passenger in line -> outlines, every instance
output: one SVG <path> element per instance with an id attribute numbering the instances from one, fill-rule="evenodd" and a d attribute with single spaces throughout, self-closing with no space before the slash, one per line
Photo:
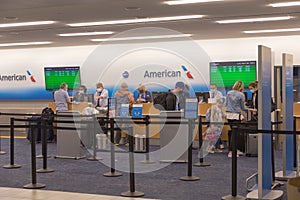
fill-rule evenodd
<path id="1" fill-rule="evenodd" d="M 55 91 L 54 95 L 54 99 L 56 106 L 56 111 L 68 111 L 68 103 L 72 102 L 71 101 L 71 96 L 70 98 L 67 91 L 68 89 L 68 85 L 66 83 L 62 83 L 59 90 Z"/>
<path id="2" fill-rule="evenodd" d="M 130 111 L 134 102 L 134 98 L 132 93 L 128 90 L 128 86 L 127 83 L 123 82 L 119 90 L 115 92 L 114 97 L 116 101 L 116 115 L 118 116 L 120 115 L 121 105 L 124 104 L 129 104 L 129 113 L 130 115 Z M 119 145 L 121 138 L 121 130 L 117 130 L 116 132 L 115 143 L 117 145 Z M 128 142 L 129 140 L 128 135 L 126 135 L 125 140 L 125 144 L 127 147 L 129 143 Z M 119 128 L 121 128 L 120 126 Z"/>
<path id="3" fill-rule="evenodd" d="M 181 98 L 180 96 L 184 89 L 184 83 L 180 81 L 175 84 L 175 88 L 170 92 L 175 95 L 167 95 L 166 102 L 167 106 L 167 110 L 174 110 L 178 111 L 181 110 L 180 99 Z"/>
<path id="4" fill-rule="evenodd" d="M 245 97 L 243 93 L 244 89 L 244 85 L 242 81 L 236 81 L 231 90 L 227 93 L 226 97 L 226 101 L 225 105 L 226 109 L 226 117 L 229 123 L 234 123 L 241 122 L 244 118 L 243 114 L 242 116 L 242 111 L 254 111 L 254 109 L 249 108 L 249 109 L 245 107 Z M 245 150 L 245 141 L 243 133 L 237 133 L 237 140 L 238 156 L 243 154 Z M 232 147 L 231 143 L 232 137 L 231 131 L 229 131 L 228 134 L 229 146 L 229 150 L 228 157 L 232 157 Z M 231 124 L 231 129 L 233 128 Z"/>
<path id="5" fill-rule="evenodd" d="M 182 90 L 178 90 L 180 91 L 177 93 L 179 100 L 179 104 L 180 110 L 183 109 L 185 109 L 185 104 L 186 98 L 190 97 L 190 96 L 189 92 L 190 88 L 187 84 L 184 84 L 184 86 Z"/>
<path id="6" fill-rule="evenodd" d="M 221 141 L 221 136 L 223 128 L 223 124 L 225 116 L 226 116 L 224 112 L 223 111 L 223 107 L 224 105 L 222 99 L 217 99 L 215 104 L 212 105 L 207 111 L 206 116 L 206 120 L 207 122 L 211 122 L 206 132 L 206 136 L 210 142 L 209 141 L 208 152 L 211 153 L 217 152 L 218 153 L 222 152 L 223 144 L 222 139 Z M 212 122 L 220 123 L 222 124 L 215 124 Z"/>
<path id="7" fill-rule="evenodd" d="M 256 121 L 257 121 L 258 115 L 257 116 L 258 104 L 258 81 L 254 81 L 254 82 L 249 83 L 248 87 L 252 94 L 252 105 L 248 106 L 255 109 L 252 114 L 251 116 L 251 120 Z"/>

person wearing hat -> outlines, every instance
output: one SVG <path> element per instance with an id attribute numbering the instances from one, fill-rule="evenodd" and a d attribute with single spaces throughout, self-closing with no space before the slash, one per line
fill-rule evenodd
<path id="1" fill-rule="evenodd" d="M 137 103 L 145 103 L 152 102 L 152 100 L 150 92 L 146 90 L 146 89 L 145 85 L 140 84 L 137 89 L 138 90 L 138 94 L 136 100 Z"/>
<path id="2" fill-rule="evenodd" d="M 178 82 L 175 84 L 175 88 L 168 94 L 166 98 L 166 102 L 167 110 L 173 110 L 177 111 L 181 109 L 180 107 L 179 96 L 182 91 L 183 93 L 184 87 L 184 83 L 182 82 Z M 170 95 L 171 94 L 173 95 Z"/>
<path id="3" fill-rule="evenodd" d="M 128 86 L 126 82 L 122 82 L 119 90 L 115 92 L 114 97 L 116 101 L 116 115 L 119 115 L 120 113 L 121 105 L 124 104 L 129 104 L 129 110 L 131 109 L 134 102 L 134 98 L 132 93 L 128 90 Z M 121 131 L 119 130 L 116 131 L 115 144 L 118 145 L 119 145 L 121 138 Z M 125 144 L 128 145 L 128 137 L 126 134 L 126 139 Z"/>
<path id="4" fill-rule="evenodd" d="M 179 110 L 184 109 L 185 109 L 185 104 L 186 98 L 190 97 L 189 93 L 190 87 L 186 84 L 185 83 L 182 87 L 182 83 L 184 82 L 179 82 L 178 86 L 179 84 L 179 87 L 183 90 L 180 90 L 177 94 L 177 95 L 179 99 Z"/>

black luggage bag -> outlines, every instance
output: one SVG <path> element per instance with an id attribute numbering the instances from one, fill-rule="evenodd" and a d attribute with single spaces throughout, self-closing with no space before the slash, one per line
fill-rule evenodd
<path id="1" fill-rule="evenodd" d="M 28 124 L 29 126 L 34 125 L 35 127 L 34 126 L 35 136 L 35 140 L 38 142 L 42 141 L 41 140 L 41 117 L 39 116 L 32 116 L 29 120 Z M 30 126 L 27 130 L 27 138 L 30 142 L 31 138 L 31 130 Z"/>

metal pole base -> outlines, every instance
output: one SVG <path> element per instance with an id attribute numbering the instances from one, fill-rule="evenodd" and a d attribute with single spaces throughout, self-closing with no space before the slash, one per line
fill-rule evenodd
<path id="1" fill-rule="evenodd" d="M 46 185 L 44 184 L 37 183 L 35 184 L 28 184 L 23 186 L 23 188 L 28 189 L 40 189 L 46 187 Z"/>
<path id="2" fill-rule="evenodd" d="M 179 180 L 186 181 L 196 181 L 200 180 L 200 178 L 196 176 L 184 176 L 179 178 L 181 179 Z"/>
<path id="3" fill-rule="evenodd" d="M 95 157 L 93 156 L 86 159 L 89 161 L 94 161 L 103 160 L 103 158 L 99 157 Z"/>
<path id="4" fill-rule="evenodd" d="M 204 167 L 211 166 L 211 164 L 204 162 L 196 162 L 198 163 L 194 163 L 193 166 L 198 167 Z"/>
<path id="5" fill-rule="evenodd" d="M 280 181 L 274 180 L 276 181 L 273 181 L 271 189 L 274 190 L 276 187 L 285 185 L 285 183 Z"/>
<path id="6" fill-rule="evenodd" d="M 15 164 L 12 165 L 8 164 L 9 165 L 4 165 L 3 168 L 8 169 L 14 169 L 21 168 L 21 165 Z"/>
<path id="7" fill-rule="evenodd" d="M 49 168 L 43 169 L 45 168 L 42 168 L 35 171 L 38 173 L 49 173 L 54 172 L 54 169 Z"/>
<path id="8" fill-rule="evenodd" d="M 3 155 L 7 153 L 4 151 L 0 151 L 0 155 Z"/>
<path id="9" fill-rule="evenodd" d="M 283 175 L 283 171 L 279 171 L 275 173 L 275 179 L 281 181 L 286 181 L 290 178 L 293 178 L 297 176 L 296 173 L 296 171 L 294 171 L 290 174 L 285 176 Z"/>
<path id="10" fill-rule="evenodd" d="M 37 156 L 35 157 L 37 158 L 43 158 L 43 155 L 39 155 Z M 51 158 L 51 156 L 49 155 L 45 156 L 48 158 Z"/>
<path id="11" fill-rule="evenodd" d="M 142 160 L 144 161 L 140 161 L 140 163 L 145 164 L 154 164 L 155 162 L 156 161 L 148 160 Z"/>
<path id="12" fill-rule="evenodd" d="M 246 200 L 246 198 L 242 196 L 237 195 L 237 196 L 228 195 L 223 197 L 222 196 L 222 200 Z"/>
<path id="13" fill-rule="evenodd" d="M 146 195 L 142 192 L 137 191 L 133 192 L 128 191 L 126 192 L 121 193 L 121 196 L 128 197 L 140 197 Z"/>
<path id="14" fill-rule="evenodd" d="M 261 198 L 258 197 L 258 190 L 255 190 L 247 194 L 246 198 L 251 200 L 252 199 L 269 200 L 277 200 L 281 199 L 284 193 L 283 191 L 277 190 L 271 190 L 268 194 Z"/>
<path id="15" fill-rule="evenodd" d="M 103 176 L 108 177 L 117 177 L 122 176 L 122 173 L 118 172 L 106 172 L 108 173 L 104 173 Z"/>

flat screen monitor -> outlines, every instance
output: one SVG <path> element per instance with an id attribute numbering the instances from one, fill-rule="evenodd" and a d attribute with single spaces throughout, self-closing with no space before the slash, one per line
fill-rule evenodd
<path id="1" fill-rule="evenodd" d="M 244 82 L 245 87 L 247 87 L 249 83 L 254 81 L 258 79 L 257 78 L 256 61 L 237 61 L 233 62 L 210 62 L 210 84 L 215 84 L 220 88 L 224 88 L 228 89 L 232 88 L 232 87 L 236 81 L 240 80 Z"/>
<path id="2" fill-rule="evenodd" d="M 94 94 L 86 94 L 87 102 L 92 103 L 94 103 Z"/>
<path id="3" fill-rule="evenodd" d="M 60 89 L 60 87 L 61 83 L 65 83 L 68 84 L 68 88 L 69 90 L 78 89 L 81 84 L 80 73 L 80 67 L 78 66 L 68 66 L 66 67 L 45 67 L 44 70 L 45 84 L 46 90 L 52 91 L 55 90 Z"/>
<path id="4" fill-rule="evenodd" d="M 195 92 L 195 96 L 197 97 L 199 103 L 208 103 L 209 96 L 209 92 Z"/>

